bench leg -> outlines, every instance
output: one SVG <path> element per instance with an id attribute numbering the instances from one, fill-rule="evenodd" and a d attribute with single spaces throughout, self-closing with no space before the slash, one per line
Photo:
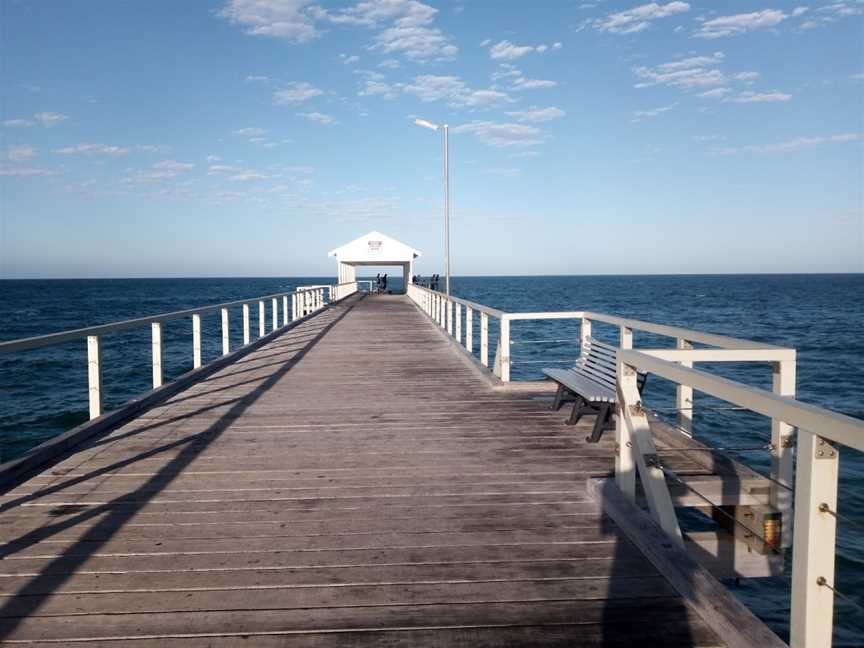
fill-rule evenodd
<path id="1" fill-rule="evenodd" d="M 590 443 L 596 443 L 600 441 L 604 430 L 608 428 L 609 420 L 611 417 L 611 405 L 608 403 L 602 403 L 599 408 L 591 435 L 585 439 Z"/>
<path id="2" fill-rule="evenodd" d="M 568 425 L 574 425 L 578 423 L 581 418 L 583 414 L 583 407 L 584 399 L 580 396 L 577 395 L 572 409 L 571 414 L 567 422 Z"/>
<path id="3" fill-rule="evenodd" d="M 559 384 L 556 393 L 552 408 L 553 411 L 558 411 L 562 404 L 565 389 L 563 385 Z"/>

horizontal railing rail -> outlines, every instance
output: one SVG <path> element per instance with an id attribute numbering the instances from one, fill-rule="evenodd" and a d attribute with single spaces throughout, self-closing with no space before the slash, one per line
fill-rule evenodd
<path id="1" fill-rule="evenodd" d="M 152 368 L 152 385 L 154 389 L 163 385 L 164 376 L 162 324 L 191 316 L 193 338 L 192 349 L 193 369 L 203 366 L 201 315 L 221 311 L 222 356 L 231 353 L 230 334 L 230 308 L 242 307 L 242 321 L 243 347 L 252 342 L 251 306 L 258 305 L 258 338 L 268 335 L 267 303 L 271 304 L 269 332 L 276 331 L 325 307 L 327 303 L 346 297 L 357 291 L 356 281 L 332 286 L 324 285 L 303 287 L 290 291 L 202 306 L 127 320 L 9 341 L 0 342 L 0 354 L 20 352 L 85 339 L 87 346 L 88 403 L 90 420 L 103 414 L 102 338 L 107 335 L 141 327 L 151 326 Z"/>
<path id="2" fill-rule="evenodd" d="M 637 375 L 645 372 L 674 383 L 676 391 L 677 432 L 693 436 L 694 391 L 731 404 L 736 411 L 748 411 L 771 418 L 771 443 L 763 447 L 771 453 L 769 502 L 782 515 L 780 548 L 793 547 L 792 578 L 791 644 L 792 648 L 829 648 L 833 631 L 834 581 L 839 445 L 864 452 L 864 421 L 795 400 L 796 350 L 787 347 L 589 311 L 506 312 L 417 286 L 409 286 L 408 295 L 420 308 L 461 345 L 464 324 L 465 352 L 472 354 L 473 311 L 481 312 L 481 363 L 488 368 L 488 316 L 500 320 L 499 345 L 493 370 L 503 383 L 510 381 L 511 322 L 534 320 L 580 320 L 579 336 L 571 341 L 580 347 L 592 334 L 592 323 L 608 324 L 618 329 L 618 397 L 616 427 L 615 479 L 621 490 L 635 501 L 635 486 L 638 473 L 652 516 L 669 535 L 680 541 L 682 537 L 666 481 L 668 474 L 654 447 L 648 413 L 637 386 Z M 768 363 L 773 372 L 771 392 L 693 368 L 694 363 Z M 676 340 L 674 348 L 633 348 L 636 330 Z M 567 340 L 559 335 L 551 340 L 558 345 Z"/>

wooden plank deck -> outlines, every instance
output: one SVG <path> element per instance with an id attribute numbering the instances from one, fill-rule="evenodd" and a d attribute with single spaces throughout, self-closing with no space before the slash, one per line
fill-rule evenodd
<path id="1" fill-rule="evenodd" d="M 623 645 L 718 646 L 723 644 L 590 497 L 585 484 L 590 475 L 608 475 L 612 467 L 611 434 L 596 446 L 584 443 L 587 425 L 569 426 L 536 395 L 495 390 L 471 372 L 446 338 L 406 298 L 384 297 L 348 298 L 125 425 L 86 444 L 79 451 L 0 497 L 0 643 L 77 646 L 99 639 L 97 646 L 614 646 Z M 675 468 L 697 474 L 706 470 L 681 458 Z"/>

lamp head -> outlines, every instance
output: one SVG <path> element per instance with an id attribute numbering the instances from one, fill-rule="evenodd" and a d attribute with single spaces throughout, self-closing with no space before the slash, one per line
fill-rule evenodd
<path id="1" fill-rule="evenodd" d="M 415 124 L 435 131 L 439 130 L 439 126 L 427 120 L 418 118 L 414 120 Z"/>

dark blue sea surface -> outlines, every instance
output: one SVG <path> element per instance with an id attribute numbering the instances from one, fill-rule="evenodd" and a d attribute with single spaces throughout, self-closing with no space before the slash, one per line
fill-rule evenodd
<path id="1" fill-rule="evenodd" d="M 590 310 L 793 347 L 798 350 L 798 399 L 864 419 L 864 275 L 705 276 L 454 277 L 452 294 L 506 311 Z M 299 285 L 331 283 L 333 278 L 57 280 L 0 281 L 0 340 L 9 340 L 290 290 Z M 86 342 L 80 340 L 40 349 L 0 356 L 0 461 L 7 460 L 87 419 Z M 514 322 L 511 327 L 513 379 L 539 379 L 541 366 L 567 366 L 578 354 L 578 320 Z M 150 388 L 150 333 L 149 326 L 103 337 L 103 378 L 107 411 Z M 726 447 L 754 446 L 770 440 L 770 420 L 749 413 L 707 409 L 719 403 L 696 395 L 696 436 Z M 783 637 L 788 633 L 789 579 L 747 579 L 732 590 Z M 836 588 L 864 605 L 864 530 L 841 518 L 838 527 Z M 859 525 L 864 524 L 864 456 L 842 449 L 839 510 Z M 191 320 L 186 318 L 163 324 L 165 381 L 193 368 Z M 835 645 L 864 645 L 864 612 L 838 597 L 835 615 Z M 771 367 L 769 365 L 711 365 L 704 368 L 745 383 L 771 389 Z M 221 355 L 219 313 L 202 317 L 204 361 Z M 649 406 L 660 409 L 674 405 L 672 385 L 650 378 L 644 399 Z M 768 472 L 767 452 L 744 452 L 739 457 L 757 470 Z M 674 340 L 636 333 L 635 346 L 674 346 Z M 232 309 L 232 348 L 241 344 L 240 309 Z M 617 340 L 615 328 L 598 323 L 593 330 L 596 337 Z M 490 318 L 490 362 L 497 342 L 497 322 Z M 257 329 L 257 312 L 253 311 L 253 338 Z M 394 290 L 401 281 L 391 279 Z"/>

